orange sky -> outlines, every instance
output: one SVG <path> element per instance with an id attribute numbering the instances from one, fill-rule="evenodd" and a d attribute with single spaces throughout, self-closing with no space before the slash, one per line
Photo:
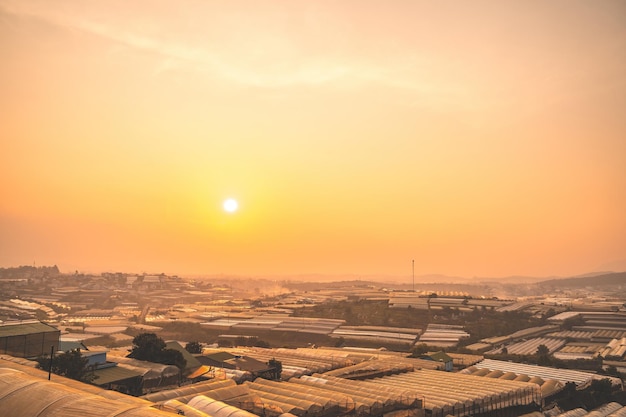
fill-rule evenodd
<path id="1" fill-rule="evenodd" d="M 626 270 L 626 3 L 622 1 L 362 1 L 139 1 L 0 0 L 0 266 L 57 264 L 62 270 L 287 276 L 304 273 L 410 277 L 413 258 L 416 275 L 436 273 L 466 277 L 575 275 L 592 271 Z M 238 199 L 240 208 L 233 214 L 224 213 L 221 202 L 229 196 Z"/>

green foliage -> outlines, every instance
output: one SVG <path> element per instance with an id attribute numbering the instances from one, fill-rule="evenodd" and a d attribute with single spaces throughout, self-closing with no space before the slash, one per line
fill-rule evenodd
<path id="1" fill-rule="evenodd" d="M 415 357 L 413 358 L 419 357 L 428 352 L 432 350 L 428 345 L 424 343 L 419 343 L 421 344 L 416 344 L 412 350 L 411 357 Z M 433 350 L 437 350 L 436 348 Z"/>
<path id="2" fill-rule="evenodd" d="M 550 354 L 549 349 L 546 345 L 542 344 L 537 347 L 537 364 L 543 366 L 549 366 L 553 363 L 552 362 Z"/>
<path id="3" fill-rule="evenodd" d="M 454 324 L 463 324 L 470 337 L 462 341 L 462 345 L 468 345 L 485 338 L 510 334 L 526 328 L 535 326 L 540 324 L 539 320 L 532 317 L 530 313 L 519 311 L 510 311 L 500 312 L 493 310 L 474 308 L 466 317 L 462 317 Z"/>
<path id="4" fill-rule="evenodd" d="M 408 308 L 390 308 L 386 301 L 356 300 L 358 301 L 333 301 L 299 309 L 294 312 L 294 316 L 340 319 L 346 320 L 346 325 L 362 325 L 379 326 L 424 328 L 430 323 L 454 324 L 464 326 L 470 337 L 461 341 L 461 347 L 474 343 L 485 338 L 510 334 L 522 329 L 539 325 L 541 321 L 533 317 L 530 313 L 522 311 L 501 312 L 491 309 L 474 306 L 470 311 L 466 306 L 462 309 L 454 308 L 443 308 L 439 310 L 431 309 L 433 315 L 430 319 L 428 309 Z M 465 304 L 470 303 L 466 297 Z"/>
<path id="5" fill-rule="evenodd" d="M 92 382 L 96 377 L 93 373 L 89 371 L 88 364 L 88 359 L 83 357 L 78 349 L 74 349 L 52 357 L 52 372 L 56 374 L 80 381 L 85 382 Z M 50 369 L 50 355 L 44 355 L 37 358 L 38 368 L 47 370 Z"/>
<path id="6" fill-rule="evenodd" d="M 412 327 L 423 328 L 428 322 L 428 311 L 411 308 L 404 309 L 400 308 L 389 308 L 388 303 L 384 301 L 356 300 L 358 301 L 333 301 L 299 309 L 294 311 L 294 316 L 299 317 L 317 317 L 324 318 L 341 319 L 345 320 L 347 325 L 365 325 L 399 327 Z"/>
<path id="7" fill-rule="evenodd" d="M 238 346 L 252 346 L 256 347 L 269 348 L 270 344 L 266 341 L 262 340 L 255 336 L 249 337 L 244 336 L 240 336 L 235 339 L 235 345 Z"/>
<path id="8" fill-rule="evenodd" d="M 180 370 L 184 370 L 187 363 L 182 353 L 175 349 L 170 349 L 168 348 L 161 351 L 157 362 L 168 365 L 173 365 L 177 366 Z"/>
<path id="9" fill-rule="evenodd" d="M 195 341 L 191 341 L 193 342 L 190 342 L 185 345 L 185 349 L 190 353 L 194 354 L 198 354 L 202 353 L 202 346 L 199 342 Z"/>
<path id="10" fill-rule="evenodd" d="M 128 356 L 131 358 L 154 362 L 159 362 L 155 359 L 158 359 L 161 351 L 167 346 L 164 341 L 154 333 L 142 333 L 133 338 L 133 347 L 130 354 Z"/>
<path id="11" fill-rule="evenodd" d="M 579 393 L 580 399 L 591 408 L 594 408 L 612 401 L 612 396 L 613 390 L 611 382 L 609 379 L 603 379 L 601 380 L 593 380 L 590 385 L 589 388 Z"/>
<path id="12" fill-rule="evenodd" d="M 164 335 L 169 339 L 174 340 L 196 340 L 204 342 L 208 342 L 216 337 L 218 333 L 214 331 L 205 328 L 198 323 L 194 323 L 181 321 L 174 321 L 170 322 L 165 322 L 157 324 L 163 329 L 160 333 Z"/>
<path id="13" fill-rule="evenodd" d="M 128 357 L 140 360 L 150 361 L 151 362 L 177 366 L 179 369 L 183 370 L 186 365 L 186 361 L 183 356 L 182 353 L 174 349 L 166 349 L 166 345 L 164 341 L 154 333 L 143 333 L 136 336 L 133 340 L 133 347 Z"/>
<path id="14" fill-rule="evenodd" d="M 232 347 L 233 345 L 232 341 L 228 339 L 218 339 L 217 343 L 218 345 L 218 347 Z"/>

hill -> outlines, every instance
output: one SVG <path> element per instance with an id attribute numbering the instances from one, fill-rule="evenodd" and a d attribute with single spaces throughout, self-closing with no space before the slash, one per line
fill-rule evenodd
<path id="1" fill-rule="evenodd" d="M 616 273 L 606 273 L 594 276 L 577 277 L 560 279 L 554 279 L 538 282 L 537 285 L 544 288 L 576 288 L 593 287 L 595 288 L 609 286 L 626 285 L 626 272 L 618 272 Z"/>

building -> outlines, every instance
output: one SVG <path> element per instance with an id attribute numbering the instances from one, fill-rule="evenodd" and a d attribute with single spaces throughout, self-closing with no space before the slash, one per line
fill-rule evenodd
<path id="1" fill-rule="evenodd" d="M 12 322 L 0 324 L 0 353 L 23 358 L 34 358 L 46 354 L 50 354 L 51 350 L 55 352 L 59 349 L 60 330 L 36 320 L 30 320 L 28 321 Z"/>
<path id="2" fill-rule="evenodd" d="M 444 364 L 444 370 L 451 372 L 453 369 L 453 359 L 443 351 L 439 351 L 437 352 L 433 352 L 420 356 L 420 359 L 429 360 L 442 363 Z"/>

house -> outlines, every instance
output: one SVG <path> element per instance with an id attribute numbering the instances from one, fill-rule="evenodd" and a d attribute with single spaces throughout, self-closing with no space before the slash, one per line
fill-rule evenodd
<path id="1" fill-rule="evenodd" d="M 429 360 L 442 363 L 444 364 L 444 371 L 453 371 L 453 359 L 443 351 L 439 351 L 437 352 L 433 352 L 422 355 L 419 359 Z"/>
<path id="2" fill-rule="evenodd" d="M 166 341 L 166 349 L 173 349 L 179 351 L 183 356 L 186 362 L 185 368 L 183 371 L 183 375 L 188 379 L 195 381 L 199 380 L 204 378 L 204 375 L 208 373 L 211 369 L 211 367 L 202 363 L 193 355 L 189 352 L 179 343 L 175 341 Z"/>
<path id="3" fill-rule="evenodd" d="M 213 368 L 220 369 L 226 369 L 247 372 L 252 380 L 259 376 L 268 379 L 275 379 L 275 375 L 277 372 L 276 365 L 271 365 L 247 356 L 233 355 L 227 352 L 219 351 L 207 355 L 197 356 L 198 360 L 202 363 Z"/>

